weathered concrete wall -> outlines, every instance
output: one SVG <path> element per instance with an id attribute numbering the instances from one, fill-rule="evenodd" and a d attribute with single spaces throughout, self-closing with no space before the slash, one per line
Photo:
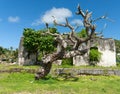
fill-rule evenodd
<path id="1" fill-rule="evenodd" d="M 21 65 L 31 65 L 35 64 L 36 60 L 36 55 L 32 53 L 30 54 L 26 51 L 23 45 L 23 39 L 25 38 L 21 37 L 19 45 L 18 58 L 18 64 Z"/>
<path id="2" fill-rule="evenodd" d="M 59 60 L 52 62 L 57 65 L 61 65 L 62 64 L 62 60 Z"/>
<path id="3" fill-rule="evenodd" d="M 25 57 L 24 55 L 24 64 L 22 65 L 34 65 L 36 61 L 36 55 L 34 54 L 30 54 L 28 58 L 28 56 Z M 26 51 L 26 53 L 27 53 L 27 52 Z"/>
<path id="4" fill-rule="evenodd" d="M 112 66 L 116 66 L 116 54 L 115 47 L 115 43 L 113 39 L 101 39 L 103 38 L 99 39 L 92 40 L 90 44 L 91 44 L 91 47 L 97 46 L 100 53 L 101 52 L 102 53 L 100 61 L 96 64 L 99 66 L 102 66 L 107 67 Z M 86 54 L 82 56 L 77 56 L 73 58 L 73 63 L 75 66 L 84 65 L 89 65 L 90 64 L 89 61 L 89 54 Z"/>
<path id="5" fill-rule="evenodd" d="M 66 68 L 57 68 L 59 69 L 52 70 L 51 74 L 52 73 L 58 75 L 66 73 L 65 74 L 82 75 L 115 75 L 120 76 L 120 70 L 116 69 L 80 69 Z M 31 69 L 17 68 L 12 68 L 8 69 L 4 69 L 0 70 L 0 73 L 4 73 L 5 72 L 9 73 L 14 72 L 23 72 L 24 71 L 30 73 L 35 73 L 39 70 L 35 69 Z"/>
<path id="6" fill-rule="evenodd" d="M 81 56 L 79 56 L 73 57 L 73 65 L 78 66 L 85 65 L 89 65 L 87 52 L 85 55 Z"/>
<path id="7" fill-rule="evenodd" d="M 18 56 L 18 63 L 19 65 L 23 65 L 24 63 L 24 55 L 23 57 L 24 52 L 23 41 L 23 37 L 21 37 L 19 45 Z"/>
<path id="8" fill-rule="evenodd" d="M 112 70 L 114 69 L 80 69 L 66 68 L 59 68 L 55 70 L 54 69 L 55 74 L 59 75 L 60 74 L 65 74 L 63 73 L 68 74 L 81 75 L 115 75 L 120 76 L 120 70 L 116 69 Z"/>
<path id="9" fill-rule="evenodd" d="M 102 54 L 100 62 L 97 63 L 99 67 L 100 66 L 106 66 L 104 67 L 108 66 L 106 67 L 111 66 L 116 66 L 116 54 L 115 47 L 115 43 L 113 39 L 101 39 L 103 38 L 99 39 L 92 40 L 90 44 L 91 44 L 91 47 L 96 45 L 98 48 L 98 49 Z M 18 59 L 19 66 L 20 65 L 31 65 L 35 63 L 36 61 L 36 55 L 34 54 L 30 54 L 29 57 L 28 59 L 28 55 L 29 53 L 26 51 L 25 50 L 23 46 L 23 38 L 22 36 L 20 42 L 19 46 Z M 89 62 L 89 53 L 84 54 L 86 55 L 73 57 L 73 65 L 78 66 L 83 65 L 87 65 L 91 64 Z M 59 64 L 61 64 L 61 61 L 59 61 Z M 84 45 L 83 46 L 84 48 Z"/>
<path id="10" fill-rule="evenodd" d="M 112 66 L 116 66 L 116 56 L 115 43 L 113 39 L 102 39 L 98 40 L 98 49 L 102 54 L 100 62 L 97 64 L 100 66 L 106 66 L 104 67 Z"/>
<path id="11" fill-rule="evenodd" d="M 98 62 L 98 65 L 101 66 L 109 67 L 110 66 L 116 66 L 116 59 L 115 52 L 112 52 L 108 50 L 104 50 L 106 51 L 100 51 L 102 54 L 100 62 Z"/>

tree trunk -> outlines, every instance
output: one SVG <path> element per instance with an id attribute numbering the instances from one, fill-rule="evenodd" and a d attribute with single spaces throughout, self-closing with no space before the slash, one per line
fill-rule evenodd
<path id="1" fill-rule="evenodd" d="M 47 62 L 49 63 L 42 63 L 42 67 L 40 69 L 36 74 L 35 76 L 35 80 L 44 79 L 46 75 L 48 75 L 50 71 L 52 66 L 52 62 Z"/>

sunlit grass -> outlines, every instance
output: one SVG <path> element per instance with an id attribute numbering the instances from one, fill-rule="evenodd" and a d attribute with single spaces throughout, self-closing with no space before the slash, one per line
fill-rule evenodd
<path id="1" fill-rule="evenodd" d="M 120 90 L 120 77 L 118 76 L 88 76 L 82 75 L 84 76 L 78 76 L 75 78 L 73 78 L 65 79 L 61 77 L 57 77 L 54 75 L 56 77 L 47 76 L 46 79 L 37 81 L 34 80 L 34 74 L 30 73 L 26 73 L 26 71 L 22 71 L 21 73 L 15 72 L 17 73 L 0 73 L 0 94 L 119 94 Z M 40 67 L 38 66 L 27 66 L 9 65 L 1 65 L 0 63 L 0 70 L 15 68 L 33 69 L 37 69 Z M 103 68 L 106 69 L 104 67 L 92 66 L 81 66 L 77 67 L 73 66 L 69 66 L 70 69 L 71 68 L 77 68 L 81 69 L 84 68 L 93 69 L 97 68 L 99 69 Z M 53 65 L 53 69 L 57 68 L 61 68 L 62 66 Z M 114 67 L 107 67 L 111 69 L 117 69 Z M 69 68 L 67 66 L 64 66 L 65 67 Z M 120 69 L 119 66 L 118 69 Z"/>
<path id="2" fill-rule="evenodd" d="M 20 66 L 16 64 L 12 65 L 11 63 L 11 66 L 8 62 L 8 64 L 0 64 L 0 70 L 3 69 L 4 70 L 14 68 L 18 68 L 31 69 L 35 69 L 41 67 L 37 65 L 27 66 Z"/>
<path id="3" fill-rule="evenodd" d="M 79 75 L 78 80 L 63 80 L 58 78 L 54 78 L 50 76 L 49 75 L 46 79 L 37 81 L 34 80 L 34 74 L 24 73 L 1 73 L 0 76 L 0 94 L 18 94 L 16 93 L 25 94 L 119 94 L 120 90 L 120 77 L 116 76 L 80 76 Z"/>

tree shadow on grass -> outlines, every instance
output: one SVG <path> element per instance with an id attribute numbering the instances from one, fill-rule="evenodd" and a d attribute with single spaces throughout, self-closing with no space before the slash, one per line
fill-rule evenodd
<path id="1" fill-rule="evenodd" d="M 73 75 L 70 73 L 63 73 L 58 75 L 56 76 L 58 77 L 54 77 L 55 80 L 60 81 L 78 81 L 80 79 L 74 75 Z"/>
<path id="2" fill-rule="evenodd" d="M 70 81 L 75 82 L 79 80 L 79 78 L 71 75 L 69 74 L 61 74 L 63 75 L 59 75 L 52 77 L 54 76 L 49 75 L 44 78 L 45 79 L 36 80 L 35 83 L 46 84 L 55 84 L 61 82 L 59 81 L 63 82 L 61 81 L 67 81 L 65 82 Z"/>

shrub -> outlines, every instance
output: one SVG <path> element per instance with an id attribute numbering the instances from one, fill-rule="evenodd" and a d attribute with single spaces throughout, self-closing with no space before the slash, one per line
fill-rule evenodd
<path id="1" fill-rule="evenodd" d="M 100 61 L 101 57 L 101 55 L 102 53 L 98 51 L 98 48 L 96 47 L 92 47 L 90 50 L 89 56 L 89 60 L 91 65 L 96 65 L 96 63 Z"/>
<path id="2" fill-rule="evenodd" d="M 73 65 L 73 63 L 72 58 L 68 58 L 66 59 L 62 59 L 62 65 Z"/>

